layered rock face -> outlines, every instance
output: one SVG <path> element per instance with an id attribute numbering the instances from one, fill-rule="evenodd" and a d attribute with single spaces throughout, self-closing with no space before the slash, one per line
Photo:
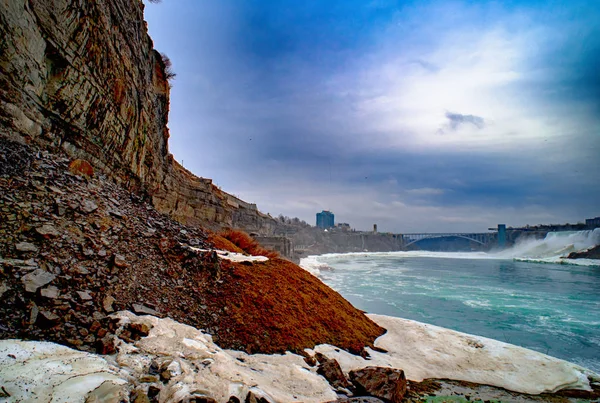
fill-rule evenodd
<path id="1" fill-rule="evenodd" d="M 213 228 L 234 227 L 265 234 L 270 233 L 274 224 L 271 218 L 260 213 L 257 208 L 221 191 L 208 179 L 198 178 L 179 165 L 168 152 L 168 130 L 169 86 L 162 57 L 153 47 L 143 16 L 143 3 L 138 0 L 13 0 L 0 3 L 0 102 L 0 136 L 65 149 L 71 156 L 85 159 L 117 181 L 134 190 L 147 192 L 157 209 L 186 224 L 207 226 Z"/>

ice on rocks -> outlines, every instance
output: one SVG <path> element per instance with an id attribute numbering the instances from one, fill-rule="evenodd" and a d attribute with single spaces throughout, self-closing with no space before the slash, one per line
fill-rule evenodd
<path id="1" fill-rule="evenodd" d="M 590 390 L 588 375 L 597 378 L 597 374 L 574 364 L 527 349 L 484 337 L 471 335 L 436 326 L 399 318 L 370 314 L 369 318 L 386 329 L 387 333 L 377 339 L 374 345 L 389 352 L 382 353 L 369 349 L 370 359 L 366 360 L 329 345 L 319 345 L 314 350 L 337 360 L 345 372 L 369 366 L 378 366 L 398 368 L 405 370 L 407 379 L 418 381 L 428 378 L 442 378 L 460 380 L 500 387 L 520 393 L 535 394 L 558 391 L 564 388 Z"/>
<path id="2" fill-rule="evenodd" d="M 126 310 L 113 315 L 122 325 L 141 324 L 150 329 L 149 335 L 135 342 L 119 341 L 117 356 L 104 358 L 51 343 L 9 340 L 0 341 L 0 380 L 15 401 L 28 401 L 35 396 L 44 396 L 47 401 L 81 402 L 117 398 L 143 379 L 158 383 L 158 376 L 149 374 L 151 366 L 159 368 L 163 382 L 158 397 L 161 402 L 179 401 L 194 396 L 206 396 L 225 403 L 232 395 L 244 402 L 248 396 L 276 402 L 323 402 L 336 400 L 337 396 L 326 380 L 307 364 L 301 356 L 289 352 L 281 355 L 247 354 L 241 351 L 223 350 L 213 342 L 212 337 L 193 327 L 179 323 L 169 318 L 162 319 L 152 316 L 138 316 Z M 320 345 L 314 350 L 337 360 L 345 373 L 369 366 L 377 366 L 403 369 L 408 379 L 418 381 L 428 378 L 447 378 L 491 385 L 522 393 L 534 394 L 556 391 L 563 388 L 590 389 L 588 378 L 598 379 L 598 375 L 576 365 L 529 350 L 497 341 L 408 320 L 378 315 L 368 316 L 389 331 L 374 343 L 388 353 L 369 350 L 369 360 L 348 353 L 334 346 Z"/>
<path id="3" fill-rule="evenodd" d="M 71 349 L 54 343 L 11 340 L 0 340 L 0 378 L 4 387 L 11 397 L 9 401 L 31 401 L 48 402 L 53 401 L 76 402 L 85 402 L 89 394 L 103 384 L 104 393 L 117 395 L 127 381 L 119 374 L 118 369 L 110 365 L 106 360 L 99 356 Z"/>
<path id="4" fill-rule="evenodd" d="M 310 369 L 301 356 L 289 353 L 282 355 L 249 355 L 243 352 L 221 349 L 213 342 L 212 337 L 192 327 L 177 322 L 169 318 L 161 319 L 150 316 L 137 316 L 130 312 L 123 311 L 115 314 L 123 322 L 143 323 L 151 327 L 150 334 L 135 343 L 135 347 L 121 348 L 116 360 L 121 366 L 139 371 L 141 366 L 137 364 L 140 360 L 146 362 L 157 357 L 167 357 L 178 364 L 169 364 L 175 371 L 171 372 L 172 377 L 160 394 L 161 401 L 197 392 L 211 397 L 220 402 L 227 402 L 232 392 L 243 402 L 250 390 L 258 385 L 256 392 L 278 401 L 286 401 L 319 402 L 335 400 L 336 396 L 325 379 Z"/>

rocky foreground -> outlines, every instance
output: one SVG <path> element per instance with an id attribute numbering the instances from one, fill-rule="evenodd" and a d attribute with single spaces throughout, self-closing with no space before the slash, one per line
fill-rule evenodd
<path id="1" fill-rule="evenodd" d="M 221 347 L 264 353 L 298 351 L 322 343 L 330 343 L 359 354 L 365 345 L 369 345 L 384 331 L 336 293 L 299 267 L 283 259 L 276 258 L 263 262 L 233 262 L 220 259 L 210 251 L 213 242 L 220 239 L 198 228 L 184 226 L 158 212 L 140 196 L 130 193 L 113 183 L 84 163 L 13 142 L 0 140 L 0 318 L 0 337 L 55 341 L 85 351 L 106 354 L 114 353 L 115 325 L 107 315 L 122 310 L 170 318 L 207 331 Z"/>

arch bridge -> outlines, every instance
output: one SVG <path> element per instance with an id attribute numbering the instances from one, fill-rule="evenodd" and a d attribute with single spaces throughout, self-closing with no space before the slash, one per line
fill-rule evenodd
<path id="1" fill-rule="evenodd" d="M 497 239 L 497 233 L 409 233 L 407 234 L 402 234 L 402 239 L 403 247 L 407 247 L 418 242 L 426 239 L 447 238 L 460 238 L 475 242 L 481 245 L 487 245 L 493 242 Z"/>

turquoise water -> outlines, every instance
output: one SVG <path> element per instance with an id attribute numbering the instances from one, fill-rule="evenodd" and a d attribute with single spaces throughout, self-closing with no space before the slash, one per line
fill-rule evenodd
<path id="1" fill-rule="evenodd" d="M 313 267 L 323 281 L 341 294 L 358 308 L 369 312 L 411 319 L 511 343 L 567 360 L 600 372 L 600 267 L 517 261 L 510 259 L 495 259 L 483 254 L 465 254 L 413 252 L 378 254 L 342 254 L 313 257 L 302 263 Z"/>

